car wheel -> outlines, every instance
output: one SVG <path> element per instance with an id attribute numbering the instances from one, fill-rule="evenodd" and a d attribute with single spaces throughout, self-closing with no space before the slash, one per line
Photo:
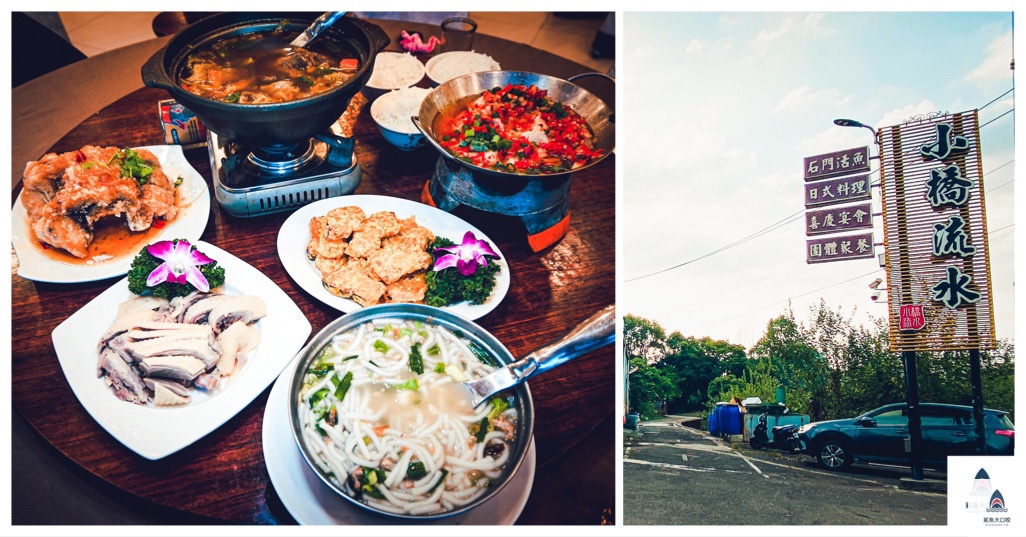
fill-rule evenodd
<path id="1" fill-rule="evenodd" d="M 846 468 L 852 464 L 852 453 L 844 441 L 836 439 L 829 439 L 820 443 L 816 452 L 817 459 L 820 465 L 829 470 L 841 470 Z"/>

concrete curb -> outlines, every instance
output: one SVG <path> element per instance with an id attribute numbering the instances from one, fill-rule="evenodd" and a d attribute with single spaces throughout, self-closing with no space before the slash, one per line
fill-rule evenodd
<path id="1" fill-rule="evenodd" d="M 909 477 L 903 477 L 899 479 L 899 489 L 923 492 L 928 492 L 944 494 L 947 492 L 947 482 L 942 480 L 930 479 L 926 479 L 916 480 Z"/>

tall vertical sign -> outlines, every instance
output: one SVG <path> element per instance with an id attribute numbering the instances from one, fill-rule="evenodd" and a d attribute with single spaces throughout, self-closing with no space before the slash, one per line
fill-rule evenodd
<path id="1" fill-rule="evenodd" d="M 977 110 L 894 126 L 880 130 L 881 166 L 881 183 L 890 313 L 890 343 L 892 351 L 987 350 L 996 347 L 994 331 L 980 142 Z"/>

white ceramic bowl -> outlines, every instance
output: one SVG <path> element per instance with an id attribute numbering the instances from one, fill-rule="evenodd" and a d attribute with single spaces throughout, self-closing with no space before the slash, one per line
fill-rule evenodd
<path id="1" fill-rule="evenodd" d="M 430 59 L 425 66 L 426 74 L 433 84 L 437 86 L 453 78 L 467 74 L 477 72 L 501 70 L 500 64 L 488 55 L 472 51 L 453 51 L 440 54 Z"/>
<path id="2" fill-rule="evenodd" d="M 361 91 L 368 100 L 373 101 L 389 91 L 412 86 L 418 83 L 425 76 L 425 66 L 418 58 L 409 53 L 387 52 L 381 52 L 376 55 L 375 60 L 374 71 Z"/>
<path id="3" fill-rule="evenodd" d="M 384 93 L 372 103 L 370 112 L 382 135 L 389 143 L 403 151 L 411 151 L 426 144 L 427 140 L 424 135 L 416 126 L 410 118 L 418 115 L 422 101 L 432 90 L 418 87 L 409 87 Z"/>

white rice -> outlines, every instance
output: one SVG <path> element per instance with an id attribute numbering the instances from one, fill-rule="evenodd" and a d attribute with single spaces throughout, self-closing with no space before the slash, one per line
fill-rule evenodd
<path id="1" fill-rule="evenodd" d="M 376 54 L 374 69 L 371 76 L 366 85 L 376 88 L 395 89 L 411 86 L 422 79 L 425 71 L 424 66 L 419 59 L 408 53 L 384 52 Z"/>
<path id="2" fill-rule="evenodd" d="M 387 93 L 375 100 L 371 107 L 371 114 L 374 120 L 386 128 L 401 133 L 420 133 L 410 117 L 418 114 L 422 101 L 433 90 L 416 87 L 407 87 Z"/>
<path id="3" fill-rule="evenodd" d="M 471 73 L 497 70 L 501 69 L 499 63 L 489 56 L 485 54 L 472 51 L 454 51 L 441 54 L 433 58 L 427 64 L 429 78 L 440 84 L 456 77 Z"/>

